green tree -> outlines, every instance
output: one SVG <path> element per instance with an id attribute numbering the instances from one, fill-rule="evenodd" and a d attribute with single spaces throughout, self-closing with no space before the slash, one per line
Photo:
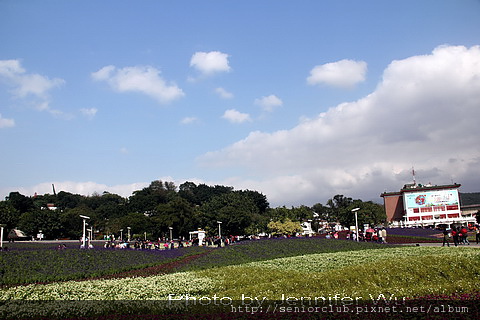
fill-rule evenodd
<path id="1" fill-rule="evenodd" d="M 316 204 L 312 206 L 312 210 L 317 214 L 317 218 L 323 220 L 328 221 L 332 211 L 330 207 L 325 206 L 320 203 L 316 203 Z"/>
<path id="2" fill-rule="evenodd" d="M 299 222 L 295 222 L 287 218 L 285 221 L 272 221 L 268 223 L 268 227 L 270 231 L 273 235 L 294 235 L 299 232 L 303 230 Z"/>
<path id="3" fill-rule="evenodd" d="M 258 209 L 253 200 L 243 194 L 230 192 L 231 193 L 225 193 L 214 197 L 209 201 L 200 207 L 200 222 L 203 227 L 213 235 L 215 235 L 218 228 L 218 221 L 222 222 L 221 225 L 222 235 L 243 235 L 246 233 L 245 229 L 252 224 L 255 214 L 258 214 Z"/>
<path id="4" fill-rule="evenodd" d="M 34 236 L 41 230 L 44 235 L 46 239 L 55 239 L 60 236 L 62 227 L 58 213 L 54 211 L 46 209 L 41 210 L 37 209 L 22 214 L 20 218 L 19 224 L 19 228 L 23 231 L 32 236 Z"/>
<path id="5" fill-rule="evenodd" d="M 34 204 L 32 199 L 23 195 L 18 192 L 10 192 L 9 196 L 5 198 L 8 202 L 9 201 L 12 206 L 21 213 L 25 213 L 26 212 L 34 209 Z"/>
<path id="6" fill-rule="evenodd" d="M 91 219 L 87 220 L 89 225 L 95 226 L 96 219 L 94 210 L 86 206 L 82 205 L 71 209 L 67 209 L 60 213 L 60 222 L 62 227 L 61 229 L 60 236 L 63 238 L 80 239 L 82 235 L 83 231 L 83 219 L 79 216 L 81 215 L 90 217 Z"/>
<path id="7" fill-rule="evenodd" d="M 372 226 L 383 224 L 386 220 L 386 215 L 383 206 L 375 203 L 371 201 L 365 202 L 360 201 L 362 200 L 355 200 L 349 207 L 345 208 L 339 218 L 339 222 L 344 226 L 355 226 L 355 213 L 350 210 L 357 208 L 361 208 L 357 212 L 357 216 L 358 220 L 359 228 L 365 224 Z"/>
<path id="8" fill-rule="evenodd" d="M 292 207 L 293 215 L 295 217 L 294 221 L 305 221 L 313 219 L 313 210 L 307 206 L 303 205 L 302 205 L 298 207 Z"/>
<path id="9" fill-rule="evenodd" d="M 45 194 L 43 195 L 35 195 L 32 199 L 34 206 L 34 207 L 38 209 L 47 208 L 47 204 L 56 204 L 57 199 L 57 195 Z"/>
<path id="10" fill-rule="evenodd" d="M 57 200 L 56 204 L 58 208 L 62 209 L 60 210 L 72 209 L 80 205 L 80 203 L 84 200 L 84 196 L 63 191 L 60 191 L 57 195 Z"/>
<path id="11" fill-rule="evenodd" d="M 158 231 L 154 229 L 154 225 L 149 217 L 142 213 L 134 212 L 136 213 L 130 213 L 123 217 L 119 218 L 121 222 L 121 227 L 124 231 L 123 230 L 123 235 L 124 239 L 127 239 L 127 228 L 131 227 L 130 234 L 133 241 L 133 234 L 142 234 L 146 232 L 150 234 L 158 233 Z"/>
<path id="12" fill-rule="evenodd" d="M 0 223 L 5 225 L 7 232 L 4 233 L 4 237 L 6 237 L 8 233 L 8 231 L 17 227 L 19 221 L 20 215 L 18 210 L 14 208 L 14 206 L 8 201 L 0 201 Z"/>
<path id="13" fill-rule="evenodd" d="M 179 186 L 179 190 L 178 193 L 179 195 L 190 203 L 194 205 L 200 205 L 200 202 L 196 194 L 197 185 L 195 183 L 187 181 Z"/>
<path id="14" fill-rule="evenodd" d="M 165 233 L 169 227 L 173 227 L 173 233 L 174 237 L 188 237 L 190 231 L 193 231 L 195 226 L 194 215 L 194 210 L 192 206 L 188 201 L 181 197 L 179 195 L 171 201 L 165 204 L 161 204 L 156 208 L 156 212 L 151 216 L 152 222 L 155 226 L 157 230 L 161 230 Z"/>
<path id="15" fill-rule="evenodd" d="M 195 194 L 197 199 L 198 199 L 198 203 L 197 204 L 201 205 L 209 201 L 215 197 L 218 196 L 229 193 L 233 191 L 233 188 L 231 187 L 220 186 L 218 185 L 212 187 L 205 184 L 199 184 L 195 190 Z"/>
<path id="16" fill-rule="evenodd" d="M 302 205 L 298 207 L 287 208 L 284 206 L 275 208 L 268 211 L 268 217 L 273 221 L 284 221 L 289 218 L 291 221 L 299 221 L 299 222 L 313 219 L 313 210 L 306 206 Z"/>
<path id="17" fill-rule="evenodd" d="M 260 214 L 264 214 L 269 208 L 269 203 L 266 196 L 261 193 L 257 191 L 247 190 L 241 190 L 239 191 L 234 191 L 242 194 L 246 196 L 251 199 L 254 202 L 258 209 Z"/>
<path id="18" fill-rule="evenodd" d="M 328 222 L 339 222 L 340 220 L 340 216 L 344 215 L 346 212 L 347 207 L 351 205 L 353 201 L 352 198 L 346 197 L 342 195 L 336 195 L 327 201 L 327 207 L 328 205 L 330 209 L 330 213 L 329 217 Z"/>
<path id="19" fill-rule="evenodd" d="M 282 207 L 277 207 L 272 209 L 268 211 L 268 215 L 271 221 L 283 221 L 287 219 L 293 220 L 297 219 L 296 218 L 292 210 L 287 208 L 286 206 L 280 206 Z"/>
<path id="20" fill-rule="evenodd" d="M 176 188 L 173 182 L 165 182 L 165 183 L 160 180 L 156 180 L 151 182 L 148 188 L 143 188 L 142 190 L 134 191 L 128 202 L 128 207 L 130 212 L 136 212 L 150 214 L 154 212 L 156 208 L 159 204 L 166 203 L 170 200 L 174 198 L 176 194 Z"/>
<path id="21" fill-rule="evenodd" d="M 99 219 L 107 219 L 124 216 L 126 213 L 127 208 L 126 207 L 126 200 L 118 195 L 105 192 L 98 200 L 98 205 L 95 210 L 96 214 Z"/>

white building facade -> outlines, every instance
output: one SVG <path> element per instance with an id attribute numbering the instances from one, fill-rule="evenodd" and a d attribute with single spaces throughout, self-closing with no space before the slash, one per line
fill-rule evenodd
<path id="1" fill-rule="evenodd" d="M 410 184 L 405 186 L 399 192 L 385 193 L 381 195 L 384 199 L 385 208 L 389 222 L 394 226 L 415 227 L 437 226 L 441 224 L 443 225 L 476 223 L 475 215 L 470 212 L 464 212 L 461 208 L 460 199 L 458 189 L 462 185 L 458 184 L 439 186 Z"/>

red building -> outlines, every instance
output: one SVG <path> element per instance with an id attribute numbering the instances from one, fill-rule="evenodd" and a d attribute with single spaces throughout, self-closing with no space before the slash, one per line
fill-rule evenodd
<path id="1" fill-rule="evenodd" d="M 461 185 L 457 184 L 437 186 L 416 184 L 406 184 L 399 192 L 386 192 L 381 194 L 384 200 L 384 206 L 387 217 L 387 221 L 394 225 L 410 227 L 415 226 L 437 226 L 438 224 L 467 223 L 475 223 L 475 216 L 471 214 L 462 214 L 458 189 Z"/>

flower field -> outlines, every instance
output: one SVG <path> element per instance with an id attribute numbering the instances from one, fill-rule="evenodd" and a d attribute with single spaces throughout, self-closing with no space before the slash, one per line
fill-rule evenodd
<path id="1" fill-rule="evenodd" d="M 80 279 L 115 274 L 134 269 L 139 269 L 169 262 L 191 255 L 205 252 L 205 248 L 197 247 L 190 247 L 183 250 L 176 250 L 156 251 L 100 249 L 89 250 L 73 249 L 58 250 L 52 249 L 42 244 L 41 249 L 23 248 L 0 253 L 0 286 L 11 285 Z"/>
<path id="2" fill-rule="evenodd" d="M 210 307 L 214 302 L 222 302 L 218 306 L 223 313 L 228 313 L 228 318 L 241 318 L 247 314 L 232 311 L 231 305 L 246 302 L 250 305 L 267 301 L 273 302 L 298 301 L 350 299 L 364 302 L 388 299 L 396 301 L 449 300 L 473 301 L 479 296 L 480 268 L 480 249 L 467 247 L 400 247 L 370 243 L 358 243 L 350 241 L 300 238 L 296 239 L 275 239 L 245 242 L 219 249 L 187 248 L 157 252 L 134 250 L 73 250 L 58 251 L 32 250 L 1 252 L 2 268 L 14 261 L 19 269 L 19 261 L 24 261 L 28 267 L 35 266 L 31 260 L 39 260 L 54 273 L 67 269 L 70 262 L 73 268 L 81 266 L 78 262 L 88 254 L 106 264 L 114 256 L 117 262 L 102 270 L 104 274 L 120 274 L 129 260 L 137 260 L 129 268 L 138 268 L 143 265 L 160 266 L 177 261 L 176 269 L 151 275 L 147 273 L 129 277 L 87 280 L 97 274 L 98 270 L 83 271 L 84 281 L 57 281 L 43 284 L 13 285 L 26 283 L 23 278 L 16 283 L 9 277 L 10 285 L 0 289 L 0 318 L 29 318 L 40 316 L 45 318 L 88 317 L 109 315 L 112 319 L 134 314 L 146 315 L 152 312 L 161 318 L 171 313 L 185 315 L 193 311 L 206 313 L 205 304 Z M 471 314 L 463 314 L 465 320 Z M 298 315 L 292 312 L 291 317 Z"/>

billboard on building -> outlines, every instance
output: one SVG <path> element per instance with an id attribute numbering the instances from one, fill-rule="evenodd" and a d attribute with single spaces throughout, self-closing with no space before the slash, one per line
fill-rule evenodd
<path id="1" fill-rule="evenodd" d="M 451 206 L 457 206 L 458 209 L 459 201 L 458 189 L 450 189 L 448 190 L 443 190 L 423 191 L 408 193 L 404 193 L 406 209 L 424 208 L 428 207 Z"/>

